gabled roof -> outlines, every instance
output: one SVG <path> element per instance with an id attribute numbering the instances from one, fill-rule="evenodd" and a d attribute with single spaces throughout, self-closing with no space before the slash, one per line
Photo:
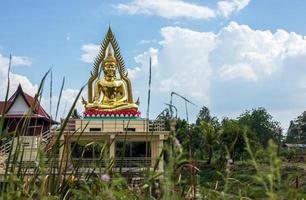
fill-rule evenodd
<path id="1" fill-rule="evenodd" d="M 4 101 L 0 101 L 0 116 L 2 113 L 3 109 L 5 105 L 4 106 L 5 102 Z M 6 109 L 7 108 L 10 106 L 11 102 L 8 101 L 6 105 Z"/>
<path id="2" fill-rule="evenodd" d="M 49 115 L 48 114 L 39 103 L 37 100 L 35 103 L 35 99 L 31 96 L 24 92 L 20 84 L 19 85 L 17 89 L 13 95 L 8 99 L 6 106 L 6 113 L 10 110 L 16 101 L 17 97 L 20 95 L 21 95 L 28 106 L 30 109 L 30 107 L 35 105 L 35 107 L 33 110 L 33 117 L 44 118 L 48 120 L 50 120 L 51 119 Z M 5 102 L 4 101 L 0 101 L 0 114 L 1 116 L 4 106 Z M 11 116 L 8 113 L 6 117 L 13 117 L 23 116 L 23 114 L 15 115 Z"/>

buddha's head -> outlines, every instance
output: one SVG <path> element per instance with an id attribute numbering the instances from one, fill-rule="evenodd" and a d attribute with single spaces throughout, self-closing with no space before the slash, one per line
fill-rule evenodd
<path id="1" fill-rule="evenodd" d="M 113 57 L 111 48 L 109 46 L 108 53 L 107 57 L 103 60 L 102 65 L 105 78 L 109 80 L 114 80 L 116 77 L 116 59 Z"/>

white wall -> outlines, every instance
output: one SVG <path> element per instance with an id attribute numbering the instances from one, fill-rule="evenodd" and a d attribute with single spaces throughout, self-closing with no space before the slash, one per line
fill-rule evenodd
<path id="1" fill-rule="evenodd" d="M 13 105 L 8 112 L 8 114 L 22 114 L 27 112 L 29 108 L 29 107 L 22 96 L 23 95 L 18 95 L 18 96 Z"/>

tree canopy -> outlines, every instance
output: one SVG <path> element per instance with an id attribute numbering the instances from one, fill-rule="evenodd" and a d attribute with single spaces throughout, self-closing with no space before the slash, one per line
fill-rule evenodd
<path id="1" fill-rule="evenodd" d="M 269 114 L 265 108 L 259 107 L 259 108 L 251 110 L 251 111 L 248 110 L 242 114 L 238 117 L 239 123 L 240 123 L 246 126 L 255 134 L 256 134 L 256 138 L 258 139 L 259 143 L 263 145 L 263 147 L 267 147 L 269 139 L 270 140 L 271 139 L 275 141 L 278 141 L 279 128 L 280 128 L 279 122 L 275 121 L 272 116 L 273 115 Z"/>
<path id="2" fill-rule="evenodd" d="M 305 144 L 306 142 L 306 111 L 305 111 L 294 120 L 291 121 L 288 130 L 286 140 L 286 142 L 290 143 L 294 143 Z"/>

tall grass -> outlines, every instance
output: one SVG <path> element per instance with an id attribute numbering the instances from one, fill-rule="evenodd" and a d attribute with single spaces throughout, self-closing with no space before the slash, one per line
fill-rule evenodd
<path id="1" fill-rule="evenodd" d="M 214 171 L 217 177 L 214 181 L 204 179 L 211 184 L 200 184 L 199 178 L 201 167 L 196 165 L 193 160 L 185 156 L 183 147 L 179 143 L 176 137 L 176 133 L 173 127 L 161 153 L 156 160 L 154 169 L 146 168 L 143 172 L 143 181 L 139 184 L 131 186 L 123 176 L 121 165 L 119 172 L 114 171 L 115 158 L 109 158 L 108 153 L 109 146 L 113 144 L 117 136 L 109 142 L 97 141 L 88 142 L 82 150 L 79 160 L 70 163 L 71 153 L 76 149 L 76 145 L 80 140 L 88 124 L 81 130 L 76 130 L 69 134 L 64 131 L 67 124 L 83 89 L 82 86 L 67 115 L 50 143 L 46 145 L 40 145 L 38 153 L 36 166 L 32 167 L 23 165 L 24 149 L 22 142 L 22 137 L 26 131 L 32 113 L 36 105 L 32 105 L 24 117 L 24 121 L 18 125 L 18 130 L 5 134 L 3 130 L 5 114 L 3 109 L 0 127 L 1 133 L 1 141 L 5 141 L 9 136 L 14 138 L 6 164 L 4 175 L 1 179 L 2 183 L 0 199 L 105 199 L 109 200 L 116 199 L 165 199 L 248 199 L 302 199 L 306 197 L 303 187 L 293 184 L 299 177 L 301 183 L 302 176 L 298 173 L 284 176 L 281 159 L 277 154 L 277 147 L 273 142 L 269 142 L 269 146 L 267 150 L 267 156 L 268 163 L 262 163 L 256 157 L 256 152 L 252 151 L 247 136 L 245 140 L 250 159 L 243 163 L 233 166 L 229 164 L 224 168 L 218 168 Z M 94 146 L 98 144 L 100 151 L 97 164 L 87 171 L 83 170 L 81 164 L 86 149 Z M 35 99 L 35 104 L 39 103 L 42 93 L 45 79 L 49 72 L 46 72 L 40 84 Z M 164 172 L 158 171 L 158 164 L 165 157 Z M 75 144 L 69 148 L 71 137 L 76 137 Z M 124 152 L 127 134 L 126 130 L 125 135 L 123 152 Z M 9 82 L 8 82 L 6 102 L 8 98 Z M 153 132 L 146 134 L 149 140 Z M 241 173 L 246 174 L 242 179 Z M 241 168 L 248 171 L 241 172 Z M 121 163 L 124 154 L 122 152 Z M 247 173 L 254 170 L 252 174 Z M 169 118 L 165 120 L 174 120 Z M 105 165 L 101 163 L 105 161 Z"/>

